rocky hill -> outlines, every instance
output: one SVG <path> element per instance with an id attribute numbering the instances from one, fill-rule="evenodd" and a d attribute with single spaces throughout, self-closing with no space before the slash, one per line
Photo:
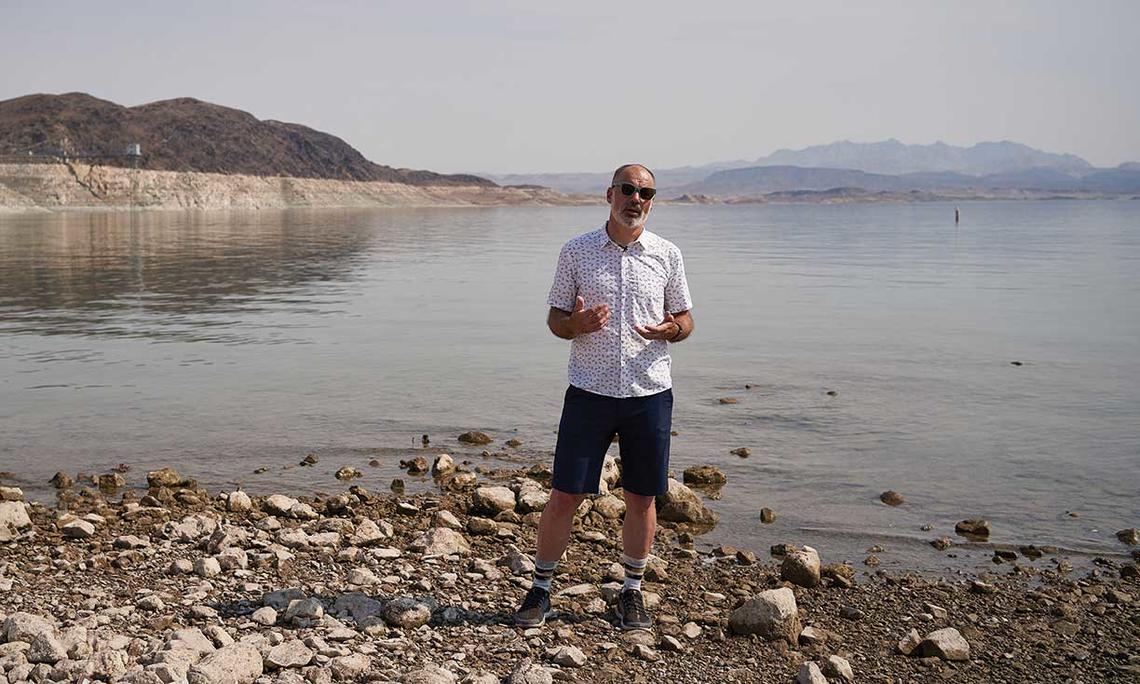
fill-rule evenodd
<path id="1" fill-rule="evenodd" d="M 474 175 L 445 175 L 427 171 L 395 168 L 373 163 L 340 138 L 301 125 L 269 120 L 263 121 L 246 112 L 189 98 L 181 98 L 128 107 L 80 93 L 58 95 L 38 94 L 0 101 L 0 154 L 7 161 L 30 156 L 63 155 L 98 160 L 99 164 L 125 166 L 133 161 L 122 156 L 129 144 L 140 143 L 143 167 L 151 170 L 180 171 L 356 181 L 382 181 L 425 186 L 440 185 L 494 186 L 493 182 Z"/>

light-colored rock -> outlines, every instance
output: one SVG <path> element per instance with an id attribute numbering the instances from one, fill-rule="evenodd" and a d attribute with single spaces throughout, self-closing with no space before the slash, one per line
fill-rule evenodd
<path id="1" fill-rule="evenodd" d="M 552 661 L 556 664 L 562 667 L 581 667 L 585 665 L 587 661 L 586 654 L 579 648 L 575 646 L 552 647 L 550 655 Z"/>
<path id="2" fill-rule="evenodd" d="M 168 467 L 160 470 L 151 471 L 147 473 L 147 482 L 149 487 L 156 488 L 173 488 L 193 486 L 193 481 L 183 476 L 174 469 Z"/>
<path id="3" fill-rule="evenodd" d="M 206 557 L 195 560 L 193 567 L 194 573 L 200 577 L 207 578 L 217 576 L 221 571 L 221 567 L 219 561 L 213 557 Z"/>
<path id="4" fill-rule="evenodd" d="M 229 493 L 226 499 L 226 505 L 228 511 L 235 512 L 246 512 L 252 510 L 252 501 L 248 494 L 240 490 Z"/>
<path id="5" fill-rule="evenodd" d="M 130 666 L 129 657 L 127 651 L 116 649 L 100 649 L 92 655 L 89 661 L 93 675 L 102 680 L 111 681 L 119 681 L 121 676 L 126 674 Z"/>
<path id="6" fill-rule="evenodd" d="M 367 655 L 360 653 L 356 653 L 349 655 L 336 657 L 329 661 L 327 666 L 335 681 L 352 681 L 356 679 L 368 669 L 371 665 L 371 660 Z"/>
<path id="7" fill-rule="evenodd" d="M 383 606 L 382 615 L 385 622 L 393 626 L 407 628 L 415 628 L 426 623 L 431 617 L 431 610 L 429 606 L 411 597 L 397 597 Z"/>
<path id="8" fill-rule="evenodd" d="M 713 525 L 717 520 L 717 516 L 705 506 L 698 496 L 688 487 L 675 479 L 669 478 L 667 492 L 656 497 L 657 515 L 660 520 L 675 522 L 685 522 L 700 525 Z"/>
<path id="9" fill-rule="evenodd" d="M 828 684 L 828 682 L 817 664 L 809 661 L 801 664 L 796 676 L 796 684 Z"/>
<path id="10" fill-rule="evenodd" d="M 299 520 L 316 520 L 320 517 L 316 510 L 309 504 L 299 502 L 291 506 L 288 512 L 289 517 Z"/>
<path id="11" fill-rule="evenodd" d="M 285 612 L 284 618 L 285 622 L 290 623 L 299 620 L 319 620 L 324 614 L 323 604 L 317 598 L 307 598 L 303 599 L 297 599 L 290 602 Z"/>
<path id="12" fill-rule="evenodd" d="M 463 527 L 462 523 L 451 511 L 445 510 L 439 510 L 433 515 L 432 522 L 433 527 L 447 528 L 457 530 L 461 530 Z"/>
<path id="13" fill-rule="evenodd" d="M 135 604 L 138 609 L 149 612 L 154 612 L 163 610 L 165 608 L 165 604 L 157 594 L 150 594 L 139 599 Z"/>
<path id="14" fill-rule="evenodd" d="M 279 494 L 274 494 L 266 497 L 262 505 L 262 510 L 271 515 L 283 517 L 287 517 L 292 507 L 299 502 L 295 499 Z"/>
<path id="15" fill-rule="evenodd" d="M 516 494 L 506 486 L 483 486 L 475 489 L 472 498 L 472 504 L 476 511 L 492 515 L 509 510 L 514 510 L 516 503 Z"/>
<path id="16" fill-rule="evenodd" d="M 450 455 L 445 453 L 437 456 L 432 465 L 432 475 L 439 477 L 453 473 L 456 468 L 455 462 Z"/>
<path id="17" fill-rule="evenodd" d="M 94 535 L 96 530 L 95 526 L 85 520 L 74 520 L 62 526 L 61 531 L 64 537 L 75 539 L 87 539 Z"/>
<path id="18" fill-rule="evenodd" d="M 407 673 L 401 680 L 402 684 L 455 684 L 459 681 L 457 676 L 448 670 L 433 664 L 430 664 L 422 668 Z"/>
<path id="19" fill-rule="evenodd" d="M 6 617 L 3 626 L 4 640 L 8 642 L 25 642 L 30 644 L 37 636 L 47 636 L 53 638 L 57 637 L 57 630 L 53 623 L 40 616 L 20 611 Z"/>
<path id="20" fill-rule="evenodd" d="M 176 630 L 164 646 L 164 650 L 169 651 L 183 650 L 192 652 L 200 656 L 213 653 L 216 649 L 212 641 L 199 629 L 194 627 Z"/>
<path id="21" fill-rule="evenodd" d="M 730 630 L 737 634 L 757 634 L 770 641 L 783 639 L 793 646 L 797 643 L 797 638 L 802 630 L 800 623 L 794 594 L 791 589 L 783 587 L 778 589 L 765 591 L 744 603 L 731 613 L 729 623 Z"/>
<path id="22" fill-rule="evenodd" d="M 936 656 L 944 660 L 953 661 L 964 661 L 969 660 L 970 648 L 968 643 L 955 628 L 949 627 L 928 633 L 918 648 L 921 656 Z"/>
<path id="23" fill-rule="evenodd" d="M 517 509 L 523 514 L 542 511 L 549 501 L 550 493 L 547 489 L 534 480 L 526 479 L 521 483 L 517 496 Z"/>
<path id="24" fill-rule="evenodd" d="M 311 662 L 315 654 L 301 640 L 291 639 L 272 647 L 265 659 L 265 664 L 275 668 L 293 668 L 306 666 Z"/>
<path id="25" fill-rule="evenodd" d="M 832 680 L 841 680 L 849 683 L 854 682 L 854 674 L 850 664 L 847 660 L 837 655 L 830 655 L 822 664 L 821 668 L 824 676 Z"/>
<path id="26" fill-rule="evenodd" d="M 28 505 L 21 501 L 1 501 L 0 506 L 0 542 L 7 542 L 13 540 L 32 527 L 32 523 L 28 514 Z"/>
<path id="27" fill-rule="evenodd" d="M 465 555 L 470 553 L 471 549 L 469 544 L 461 533 L 455 530 L 447 528 L 431 528 L 425 532 L 412 543 L 410 548 L 425 555 L 450 555 L 454 554 Z"/>
<path id="28" fill-rule="evenodd" d="M 371 569 L 362 567 L 352 569 L 349 573 L 347 580 L 349 584 L 366 586 L 380 583 L 380 580 Z"/>
<path id="29" fill-rule="evenodd" d="M 801 549 L 793 550 L 786 555 L 781 565 L 781 578 L 794 584 L 809 588 L 819 585 L 820 581 L 820 560 L 818 552 L 812 547 L 805 546 Z"/>
<path id="30" fill-rule="evenodd" d="M 507 679 L 507 684 L 553 684 L 553 679 L 552 672 L 548 669 L 537 664 L 530 658 L 523 658 L 512 670 Z"/>
<path id="31" fill-rule="evenodd" d="M 208 655 L 191 667 L 188 676 L 188 684 L 252 684 L 263 672 L 263 659 L 257 647 L 251 643 L 237 642 Z"/>
<path id="32" fill-rule="evenodd" d="M 165 524 L 162 530 L 164 537 L 180 543 L 195 543 L 204 537 L 208 537 L 216 530 L 218 525 L 217 520 L 210 516 L 201 514 L 187 516 L 177 523 L 171 522 Z"/>
<path id="33" fill-rule="evenodd" d="M 263 606 L 252 613 L 251 620 L 257 624 L 265 626 L 271 626 L 277 623 L 278 613 L 274 608 L 267 606 Z"/>
<path id="34" fill-rule="evenodd" d="M 349 543 L 358 546 L 368 546 L 378 542 L 391 535 L 385 535 L 380 526 L 370 519 L 365 518 L 360 524 L 356 525 L 355 531 L 349 538 Z"/>
<path id="35" fill-rule="evenodd" d="M 897 644 L 897 651 L 903 655 L 912 655 L 923 641 L 916 629 L 911 629 Z"/>
<path id="36" fill-rule="evenodd" d="M 604 518 L 613 520 L 620 519 L 624 514 L 626 510 L 626 505 L 623 499 L 611 494 L 605 494 L 593 500 L 593 510 Z"/>

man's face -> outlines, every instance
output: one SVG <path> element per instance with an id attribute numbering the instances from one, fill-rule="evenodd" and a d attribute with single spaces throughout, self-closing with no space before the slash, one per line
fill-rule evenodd
<path id="1" fill-rule="evenodd" d="M 633 166 L 622 171 L 607 191 L 607 200 L 611 207 L 610 219 L 627 228 L 638 228 L 645 224 L 652 205 L 652 200 L 641 199 L 640 192 L 635 192 L 628 196 L 624 195 L 621 189 L 621 183 L 628 183 L 640 188 L 645 187 L 654 188 L 655 184 L 652 177 L 643 167 Z"/>

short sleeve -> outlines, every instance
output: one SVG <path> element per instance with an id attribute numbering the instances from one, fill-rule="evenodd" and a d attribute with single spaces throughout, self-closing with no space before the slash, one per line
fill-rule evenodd
<path id="1" fill-rule="evenodd" d="M 549 294 L 547 302 L 549 306 L 566 311 L 573 311 L 577 293 L 575 273 L 574 253 L 570 243 L 566 243 L 560 252 L 553 282 Z"/>
<path id="2" fill-rule="evenodd" d="M 686 278 L 682 255 L 679 249 L 673 248 L 670 260 L 672 272 L 665 286 L 664 301 L 666 310 L 671 314 L 675 314 L 692 309 L 692 302 Z"/>

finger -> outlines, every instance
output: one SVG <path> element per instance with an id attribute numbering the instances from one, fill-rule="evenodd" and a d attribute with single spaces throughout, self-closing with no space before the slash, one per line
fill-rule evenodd
<path id="1" fill-rule="evenodd" d="M 663 321 L 663 323 L 670 323 L 674 321 L 674 317 L 670 312 L 666 311 Z"/>
<path id="2" fill-rule="evenodd" d="M 585 304 L 583 296 L 577 296 L 575 304 L 575 311 L 583 311 L 585 308 Z"/>

